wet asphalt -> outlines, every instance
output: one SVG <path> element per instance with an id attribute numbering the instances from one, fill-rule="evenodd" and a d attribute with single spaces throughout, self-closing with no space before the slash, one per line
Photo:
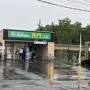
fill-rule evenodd
<path id="1" fill-rule="evenodd" d="M 82 68 L 81 71 L 81 76 L 82 74 L 80 82 L 78 84 L 77 75 L 77 66 L 75 67 L 69 67 L 71 68 L 63 67 L 57 68 L 54 73 L 54 79 L 51 83 L 49 80 L 50 79 L 44 78 L 43 77 L 32 72 L 27 72 L 18 68 L 16 68 L 9 65 L 11 64 L 9 64 L 6 66 L 5 67 L 3 63 L 1 63 L 0 66 L 0 90 L 90 90 L 90 87 L 88 83 L 87 84 L 87 80 L 90 80 L 90 71 L 88 69 Z"/>

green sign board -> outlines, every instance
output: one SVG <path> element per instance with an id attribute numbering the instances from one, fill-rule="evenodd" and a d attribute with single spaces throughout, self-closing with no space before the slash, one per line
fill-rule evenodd
<path id="1" fill-rule="evenodd" d="M 51 40 L 51 33 L 47 32 L 38 32 L 28 31 L 24 31 L 12 30 L 8 30 L 8 38 L 12 38 L 23 39 L 23 38 L 26 39 L 31 39 L 44 40 Z"/>

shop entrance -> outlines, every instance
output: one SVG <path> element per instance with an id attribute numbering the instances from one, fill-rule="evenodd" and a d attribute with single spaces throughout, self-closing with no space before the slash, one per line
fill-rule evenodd
<path id="1" fill-rule="evenodd" d="M 21 42 L 13 41 L 15 42 L 11 41 L 6 41 L 6 50 L 7 60 L 9 60 L 11 62 L 17 67 L 21 68 L 21 69 L 29 71 L 29 70 L 31 71 L 35 71 L 45 73 L 47 73 L 47 65 L 48 67 L 47 63 L 49 62 L 48 59 L 48 43 L 44 44 L 35 44 L 32 42 Z"/>
<path id="2" fill-rule="evenodd" d="M 6 60 L 10 60 L 14 66 L 22 69 L 27 71 L 31 70 L 35 71 L 33 70 L 36 70 L 40 72 L 47 73 L 48 71 L 48 66 L 47 62 L 49 62 L 51 57 L 54 57 L 54 43 L 51 39 L 51 33 L 49 32 L 37 32 L 17 30 L 4 30 L 4 34 L 5 46 L 5 53 L 7 57 L 6 56 Z"/>
<path id="3" fill-rule="evenodd" d="M 24 43 L 14 42 L 12 44 L 12 40 L 10 43 L 10 41 L 6 43 L 6 47 L 7 59 L 24 59 L 22 58 L 26 59 L 30 59 L 41 58 L 42 59 L 46 57 L 47 55 L 47 44 L 40 44 L 28 43 L 22 42 Z M 24 57 L 22 57 L 23 54 Z"/>

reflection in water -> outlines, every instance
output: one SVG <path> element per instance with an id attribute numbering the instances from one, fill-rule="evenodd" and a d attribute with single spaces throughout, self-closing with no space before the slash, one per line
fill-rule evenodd
<path id="1" fill-rule="evenodd" d="M 65 66 L 67 65 L 64 66 L 60 65 L 62 66 L 58 65 L 60 66 L 56 66 L 54 70 L 54 79 L 57 80 L 66 79 L 70 80 L 68 79 L 72 80 L 70 79 L 77 80 L 78 78 L 78 74 L 77 73 L 78 67 L 76 66 L 67 66 L 69 65 Z M 85 68 L 81 67 L 81 79 L 90 79 L 90 70 L 89 70 Z"/>
<path id="2" fill-rule="evenodd" d="M 54 71 L 54 79 L 57 80 L 61 82 L 61 86 L 63 83 L 63 81 L 66 81 L 65 85 L 69 87 L 69 85 L 71 89 L 69 90 L 82 90 L 82 86 L 80 85 L 81 83 L 77 81 L 77 66 L 65 65 L 57 65 L 59 66 L 55 66 Z M 0 79 L 7 80 L 27 80 L 29 79 L 25 77 L 16 73 L 15 73 L 13 69 L 9 69 L 6 67 L 11 67 L 11 62 L 7 61 L 9 62 L 5 63 L 1 62 L 0 65 Z M 81 79 L 88 79 L 86 80 L 90 79 L 90 70 L 89 70 L 85 68 L 81 67 Z M 39 62 L 38 61 L 37 67 L 41 65 L 42 65 L 42 66 L 41 70 L 45 70 L 44 71 L 49 68 L 49 63 L 43 63 L 43 64 Z M 19 69 L 22 65 L 19 64 L 19 66 L 16 62 L 15 64 L 17 64 L 17 65 Z M 71 83 L 75 83 L 75 85 L 71 84 L 73 85 L 69 84 Z M 42 74 L 43 77 L 43 74 L 39 72 L 40 76 Z M 70 80 L 72 82 L 68 83 Z M 35 62 L 33 66 L 34 66 L 36 62 Z M 48 71 L 49 73 L 49 70 Z M 84 84 L 83 85 L 84 87 Z"/>
<path id="3" fill-rule="evenodd" d="M 4 67 L 1 61 L 0 64 L 0 79 L 2 80 L 3 79 L 3 75 L 4 71 L 4 69 L 3 71 Z"/>
<path id="4" fill-rule="evenodd" d="M 59 66 L 55 66 L 54 69 L 54 80 L 62 80 L 60 79 L 65 80 L 77 80 L 77 75 L 78 77 L 77 73 L 78 67 L 77 66 L 65 65 L 57 65 Z M 35 73 L 39 73 L 40 75 L 44 75 L 46 72 L 47 74 L 48 75 L 50 67 L 49 63 L 42 63 L 38 62 L 37 65 L 35 62 L 34 64 L 32 63 L 29 65 L 33 67 L 32 68 L 30 67 L 32 70 L 33 72 L 35 68 L 35 71 L 36 69 Z M 12 63 L 8 61 L 7 63 L 5 62 L 1 62 L 0 65 L 0 79 L 1 79 L 5 78 L 3 79 L 7 78 L 8 75 L 6 74 L 9 73 L 7 66 L 8 68 L 11 64 Z M 90 79 L 90 70 L 89 70 L 85 68 L 81 67 L 81 79 L 88 79 L 86 80 Z M 23 67 L 23 65 L 21 63 L 15 62 L 16 65 L 15 66 L 22 69 L 21 67 Z M 41 71 L 41 73 L 39 72 L 37 71 Z M 41 65 L 42 68 L 40 68 Z"/>
<path id="5" fill-rule="evenodd" d="M 1 63 L 0 61 L 0 80 L 2 80 L 6 79 L 8 73 L 7 72 L 7 68 L 6 63 L 2 61 Z"/>
<path id="6" fill-rule="evenodd" d="M 77 86 L 77 90 L 80 90 L 80 81 L 76 82 L 78 83 Z"/>
<path id="7" fill-rule="evenodd" d="M 70 90 L 87 90 L 86 86 L 87 88 L 88 86 L 87 80 L 90 80 L 90 70 L 85 68 L 81 67 L 81 79 L 82 80 L 78 81 L 78 76 L 77 72 L 78 68 L 77 66 L 72 66 L 64 65 L 66 66 L 60 65 L 58 66 L 56 66 L 54 70 L 55 70 L 54 73 L 54 80 L 56 80 L 60 82 L 64 81 L 68 82 L 64 85 L 68 86 L 69 85 L 70 87 Z M 76 82 L 76 84 L 72 85 L 70 85 L 69 84 L 68 81 L 69 83 L 69 81 L 73 83 Z M 89 88 L 88 90 L 90 90 Z M 74 87 L 75 86 L 77 87 Z"/>
<path id="8" fill-rule="evenodd" d="M 0 80 L 30 80 L 28 78 L 15 72 L 14 69 L 10 68 L 11 66 L 11 62 L 9 62 L 9 61 L 5 63 L 6 62 L 1 61 L 3 62 L 0 62 Z"/>

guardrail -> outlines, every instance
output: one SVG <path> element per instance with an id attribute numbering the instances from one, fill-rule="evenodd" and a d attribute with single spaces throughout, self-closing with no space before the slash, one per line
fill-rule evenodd
<path id="1" fill-rule="evenodd" d="M 64 49 L 69 50 L 67 49 L 72 50 L 79 50 L 80 48 L 80 46 L 78 45 L 66 44 L 55 44 L 55 49 Z M 84 52 L 84 47 L 86 46 L 82 45 L 82 49 Z"/>

